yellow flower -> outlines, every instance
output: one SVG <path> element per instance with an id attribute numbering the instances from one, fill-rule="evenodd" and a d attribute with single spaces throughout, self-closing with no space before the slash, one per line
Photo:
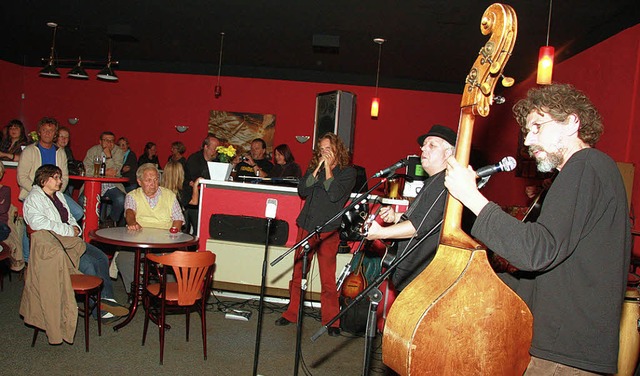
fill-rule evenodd
<path id="1" fill-rule="evenodd" d="M 233 145 L 228 145 L 230 146 L 217 146 L 216 150 L 218 154 L 218 159 L 222 162 L 230 162 L 232 158 L 236 155 L 236 150 Z"/>

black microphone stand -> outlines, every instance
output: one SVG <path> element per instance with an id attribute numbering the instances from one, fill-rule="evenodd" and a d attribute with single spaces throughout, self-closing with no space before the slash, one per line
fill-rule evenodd
<path id="1" fill-rule="evenodd" d="M 272 218 L 267 217 L 266 235 L 264 255 L 262 269 L 261 285 L 260 294 L 258 305 L 258 318 L 256 336 L 254 355 L 253 375 L 256 376 L 258 367 L 259 359 L 259 355 L 261 336 L 263 317 L 264 312 L 263 311 L 264 300 L 266 289 L 266 283 L 267 265 L 269 241 L 271 222 L 272 224 Z"/>
<path id="2" fill-rule="evenodd" d="M 357 205 L 373 191 L 379 186 L 388 180 L 388 177 L 382 179 L 365 192 L 355 198 L 346 206 L 335 215 L 323 224 L 317 227 L 305 237 L 280 256 L 271 262 L 270 265 L 274 266 L 297 248 L 304 245 L 302 271 L 300 293 L 300 298 L 298 310 L 295 359 L 294 375 L 297 376 L 299 367 L 301 348 L 302 322 L 304 303 L 304 295 L 307 287 L 306 285 L 307 263 L 308 263 L 307 256 L 310 249 L 308 241 L 313 235 L 319 235 L 322 229 L 337 219 L 341 218 L 343 214 L 352 209 Z M 332 323 L 336 321 L 334 319 Z"/>

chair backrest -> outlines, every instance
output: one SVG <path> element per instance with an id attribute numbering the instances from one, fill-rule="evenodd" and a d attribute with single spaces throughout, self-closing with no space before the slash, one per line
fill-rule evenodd
<path id="1" fill-rule="evenodd" d="M 210 287 L 212 273 L 216 255 L 208 251 L 195 252 L 181 251 L 175 251 L 169 254 L 160 255 L 154 254 L 148 254 L 146 257 L 151 261 L 167 266 L 171 266 L 174 271 L 178 287 L 178 305 L 182 306 L 193 305 L 198 298 L 204 297 L 202 294 L 207 292 Z"/>

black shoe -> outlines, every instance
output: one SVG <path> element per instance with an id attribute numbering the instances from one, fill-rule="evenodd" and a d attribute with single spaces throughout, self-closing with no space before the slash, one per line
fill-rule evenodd
<path id="1" fill-rule="evenodd" d="M 291 324 L 293 323 L 283 317 L 281 317 L 275 321 L 275 325 L 278 326 L 286 326 Z"/>
<path id="2" fill-rule="evenodd" d="M 328 330 L 328 335 L 334 337 L 340 336 L 340 329 L 337 327 L 329 327 Z"/>

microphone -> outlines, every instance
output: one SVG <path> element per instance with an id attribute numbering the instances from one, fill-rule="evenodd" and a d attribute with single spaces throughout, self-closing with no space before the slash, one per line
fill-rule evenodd
<path id="1" fill-rule="evenodd" d="M 268 198 L 266 202 L 265 217 L 270 219 L 274 219 L 276 216 L 278 202 L 277 199 L 272 198 Z"/>
<path id="2" fill-rule="evenodd" d="M 393 165 L 384 169 L 379 171 L 373 175 L 373 178 L 377 178 L 388 174 L 394 172 L 398 169 L 407 166 L 408 162 L 408 160 L 406 159 L 402 159 Z"/>
<path id="3" fill-rule="evenodd" d="M 476 172 L 476 176 L 479 178 L 483 178 L 488 177 L 497 172 L 508 172 L 514 170 L 517 164 L 515 159 L 510 156 L 505 157 L 499 162 L 493 165 L 490 165 L 479 168 Z"/>

